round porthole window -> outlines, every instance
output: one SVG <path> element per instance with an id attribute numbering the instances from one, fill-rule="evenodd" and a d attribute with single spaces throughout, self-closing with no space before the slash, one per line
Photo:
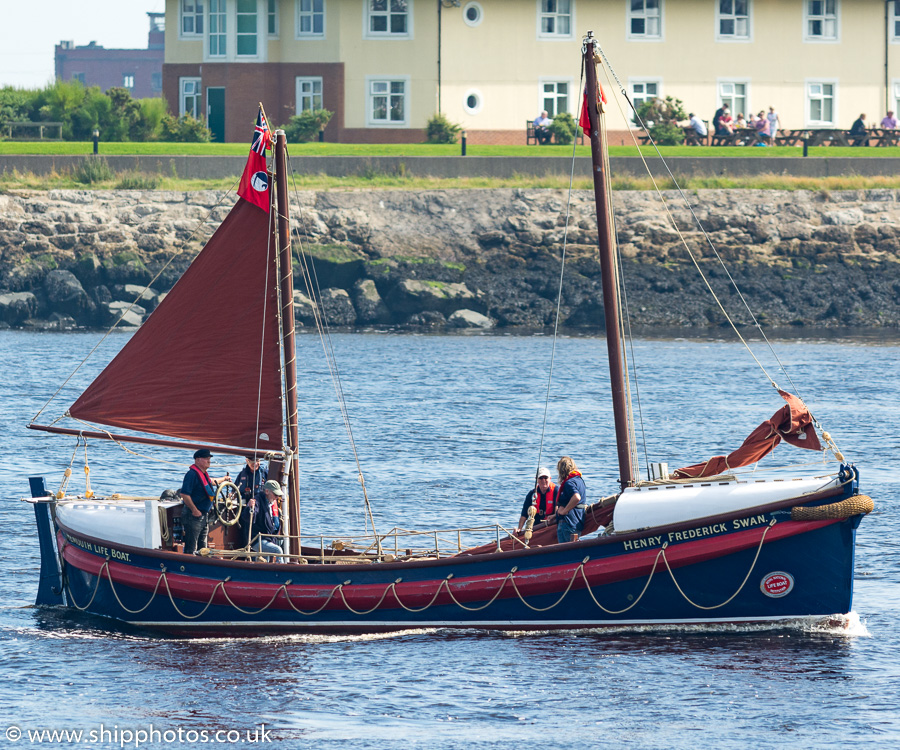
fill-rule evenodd
<path id="1" fill-rule="evenodd" d="M 483 18 L 483 13 L 482 6 L 477 2 L 468 2 L 463 9 L 463 15 L 465 23 L 471 27 L 479 26 Z"/>
<path id="2" fill-rule="evenodd" d="M 464 96 L 464 108 L 467 113 L 471 115 L 477 114 L 481 110 L 482 104 L 482 97 L 480 91 L 473 89 L 469 89 Z"/>

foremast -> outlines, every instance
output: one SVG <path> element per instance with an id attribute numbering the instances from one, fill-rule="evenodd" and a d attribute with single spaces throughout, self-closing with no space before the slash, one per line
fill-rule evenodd
<path id="1" fill-rule="evenodd" d="M 619 304 L 617 284 L 616 253 L 612 223 L 610 180 L 606 152 L 605 132 L 602 126 L 603 107 L 599 93 L 597 70 L 598 56 L 595 50 L 596 41 L 590 31 L 583 42 L 583 61 L 585 73 L 587 110 L 590 124 L 590 137 L 593 179 L 598 229 L 598 243 L 601 268 L 605 324 L 620 481 L 622 488 L 633 485 L 635 480 L 632 456 L 632 445 L 624 358 L 620 329 Z"/>
<path id="2" fill-rule="evenodd" d="M 299 461 L 298 451 L 299 439 L 295 329 L 293 305 L 293 273 L 289 216 L 289 197 L 287 179 L 287 159 L 286 138 L 283 130 L 275 130 L 275 178 L 280 279 L 280 333 L 282 341 L 284 363 L 286 446 L 288 453 L 284 470 L 287 476 L 288 496 L 288 529 L 290 554 L 296 555 L 300 554 Z"/>

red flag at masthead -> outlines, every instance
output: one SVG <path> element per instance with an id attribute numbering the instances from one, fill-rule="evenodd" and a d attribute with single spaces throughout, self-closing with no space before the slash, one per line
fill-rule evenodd
<path id="1" fill-rule="evenodd" d="M 260 106 L 257 118 L 249 156 L 237 191 L 239 196 L 268 212 L 270 204 L 270 181 L 265 158 L 266 149 L 272 147 L 272 135 L 265 116 Z"/>

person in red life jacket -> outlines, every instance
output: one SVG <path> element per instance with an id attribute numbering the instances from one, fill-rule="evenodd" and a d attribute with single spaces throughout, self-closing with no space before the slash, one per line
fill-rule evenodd
<path id="1" fill-rule="evenodd" d="M 564 455 L 558 462 L 557 467 L 559 478 L 559 485 L 556 501 L 557 525 L 557 538 L 559 543 L 577 541 L 585 523 L 586 489 L 582 476 L 573 459 Z"/>
<path id="2" fill-rule="evenodd" d="M 254 456 L 245 456 L 246 465 L 237 476 L 235 481 L 244 503 L 240 513 L 239 524 L 241 531 L 241 547 L 247 547 L 250 541 L 253 522 L 255 517 L 251 510 L 251 503 L 255 504 L 255 497 L 261 492 L 268 477 L 267 469 L 261 466 L 259 459 Z"/>
<path id="3" fill-rule="evenodd" d="M 208 449 L 199 449 L 193 454 L 194 462 L 185 475 L 179 493 L 184 504 L 182 512 L 182 520 L 185 554 L 195 554 L 197 550 L 207 547 L 208 519 L 214 499 L 217 485 L 224 481 L 230 481 L 230 476 L 214 479 L 207 473 L 211 464 L 212 454 Z"/>
<path id="4" fill-rule="evenodd" d="M 249 506 L 253 519 L 252 529 L 255 539 L 252 543 L 252 549 L 267 554 L 279 555 L 283 554 L 283 550 L 271 536 L 266 537 L 262 535 L 275 535 L 281 533 L 281 515 L 279 501 L 283 496 L 282 490 L 277 480 L 269 480 L 264 483 L 261 491 L 250 501 Z M 283 562 L 282 558 L 278 558 L 277 562 Z"/>
<path id="5" fill-rule="evenodd" d="M 551 482 L 550 471 L 544 467 L 540 467 L 537 474 L 536 485 L 527 494 L 523 505 L 521 514 L 516 531 L 521 531 L 525 525 L 528 517 L 528 510 L 533 504 L 536 509 L 534 520 L 535 525 L 554 515 L 555 503 L 555 485 Z"/>

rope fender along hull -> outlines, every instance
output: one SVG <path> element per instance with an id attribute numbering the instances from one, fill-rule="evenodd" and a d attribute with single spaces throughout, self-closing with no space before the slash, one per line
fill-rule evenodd
<path id="1" fill-rule="evenodd" d="M 849 613 L 851 607 L 854 536 L 860 518 L 792 521 L 787 513 L 762 513 L 735 524 L 715 524 L 698 537 L 686 532 L 650 533 L 621 541 L 612 536 L 518 553 L 504 553 L 440 560 L 440 564 L 326 565 L 270 565 L 195 558 L 128 547 L 114 548 L 60 527 L 57 540 L 62 552 L 69 605 L 82 611 L 173 634 L 220 635 L 290 632 L 375 632 L 427 627 L 452 627 L 502 629 L 586 628 L 628 624 L 775 621 Z"/>

